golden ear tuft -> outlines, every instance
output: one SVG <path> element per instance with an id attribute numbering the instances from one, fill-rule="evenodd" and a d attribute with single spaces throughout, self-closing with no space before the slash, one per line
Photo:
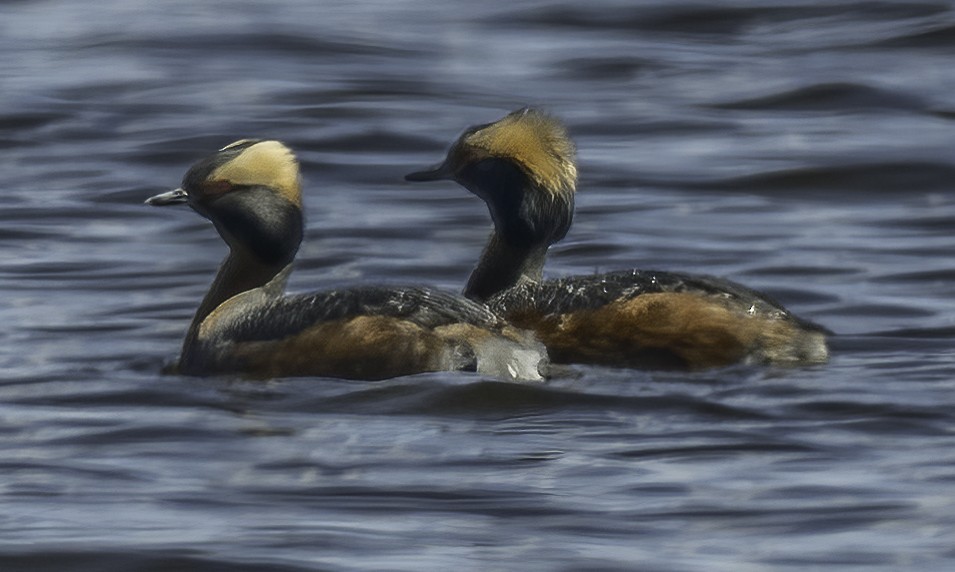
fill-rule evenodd
<path id="1" fill-rule="evenodd" d="M 255 143 L 243 150 L 235 157 L 216 169 L 210 176 L 209 180 L 224 180 L 236 185 L 269 187 L 285 197 L 296 205 L 301 205 L 301 199 L 298 162 L 293 152 L 282 143 L 274 140 L 267 140 Z M 227 146 L 223 150 L 230 150 L 247 143 L 251 140 L 241 140 Z"/>
<path id="2" fill-rule="evenodd" d="M 260 142 L 262 140 L 254 139 L 241 139 L 225 146 L 219 150 L 220 152 L 225 151 L 249 144 Z"/>
<path id="3" fill-rule="evenodd" d="M 511 159 L 521 164 L 539 186 L 552 193 L 565 192 L 575 192 L 577 173 L 575 156 L 576 152 L 575 146 L 562 122 L 555 118 L 532 108 L 524 108 L 508 115 L 496 122 L 465 137 L 463 144 L 479 149 L 488 156 Z"/>

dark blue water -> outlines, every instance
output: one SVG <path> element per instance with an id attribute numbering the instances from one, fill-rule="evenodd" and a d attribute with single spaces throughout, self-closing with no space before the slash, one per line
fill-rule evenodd
<path id="1" fill-rule="evenodd" d="M 760 1 L 710 2 L 479 2 L 438 8 L 425 1 L 313 2 L 7 1 L 0 9 L 0 570 L 709 570 L 948 570 L 955 566 L 955 74 L 955 8 L 950 2 Z M 461 288 L 491 226 L 483 203 L 454 185 L 411 186 L 401 175 L 437 161 L 461 130 L 530 103 L 565 118 L 579 146 L 581 179 L 575 228 L 549 259 L 550 276 L 641 266 L 726 276 L 775 295 L 793 310 L 836 331 L 830 365 L 788 370 L 742 367 L 688 374 L 575 367 L 543 385 L 520 385 L 463 374 L 432 374 L 374 383 L 313 379 L 254 382 L 162 376 L 225 249 L 209 224 L 190 212 L 149 209 L 142 200 L 177 183 L 191 162 L 240 137 L 280 138 L 303 158 L 309 230 L 290 287 L 296 291 L 387 280 Z"/>

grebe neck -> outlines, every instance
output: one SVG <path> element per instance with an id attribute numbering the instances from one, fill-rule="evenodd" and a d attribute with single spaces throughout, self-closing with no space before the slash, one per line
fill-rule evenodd
<path id="1" fill-rule="evenodd" d="M 539 243 L 522 243 L 508 242 L 496 230 L 491 235 L 478 264 L 472 272 L 463 294 L 469 298 L 483 302 L 503 291 L 524 283 L 535 283 L 541 281 L 548 245 Z"/>
<path id="2" fill-rule="evenodd" d="M 209 290 L 204 297 L 197 310 L 186 335 L 182 350 L 179 367 L 186 374 L 191 366 L 199 335 L 199 330 L 202 323 L 213 311 L 230 298 L 247 291 L 265 286 L 292 264 L 288 261 L 280 260 L 270 263 L 263 262 L 243 250 L 234 248 L 223 262 Z"/>

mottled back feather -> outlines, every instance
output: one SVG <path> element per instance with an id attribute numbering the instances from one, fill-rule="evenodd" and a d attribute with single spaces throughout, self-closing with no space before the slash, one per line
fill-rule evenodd
<path id="1" fill-rule="evenodd" d="M 362 316 L 378 316 L 400 318 L 429 329 L 457 323 L 465 323 L 487 328 L 495 328 L 501 325 L 500 321 L 488 308 L 453 293 L 422 287 L 367 286 L 313 293 L 292 295 L 273 299 L 247 313 L 222 334 L 227 338 L 237 342 L 275 340 L 292 336 L 320 323 Z"/>
<path id="2" fill-rule="evenodd" d="M 644 294 L 655 293 L 689 293 L 712 297 L 740 307 L 749 314 L 777 318 L 784 318 L 811 330 L 826 332 L 825 328 L 793 315 L 780 304 L 768 296 L 728 280 L 704 275 L 695 275 L 647 270 L 630 270 L 591 275 L 569 277 L 545 281 L 541 283 L 524 283 L 496 295 L 487 302 L 488 306 L 499 315 L 506 316 L 516 312 L 533 311 L 543 315 L 567 314 L 583 310 L 595 310 L 613 302 L 632 299 Z"/>

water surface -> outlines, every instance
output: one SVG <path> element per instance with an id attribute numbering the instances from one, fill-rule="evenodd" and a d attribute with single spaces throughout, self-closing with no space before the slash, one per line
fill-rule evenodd
<path id="1" fill-rule="evenodd" d="M 430 2 L 76 2 L 14 1 L 0 6 L 0 167 L 5 181 L 0 198 L 0 564 L 4 570 L 663 570 L 950 569 L 955 563 L 955 302 L 953 150 L 955 143 L 955 8 L 948 2 L 733 1 L 704 4 L 677 2 L 488 2 L 437 9 Z M 260 382 L 163 376 L 225 249 L 209 224 L 187 210 L 144 208 L 145 197 L 176 185 L 191 162 L 240 137 L 280 138 L 302 157 L 309 229 L 290 288 L 299 291 L 360 283 L 425 283 L 459 290 L 489 231 L 485 205 L 453 184 L 407 185 L 401 175 L 436 161 L 466 125 L 491 121 L 523 105 L 538 105 L 565 119 L 579 147 L 581 177 L 575 227 L 549 258 L 549 276 L 638 267 L 716 274 L 768 292 L 798 313 L 836 331 L 831 364 L 788 370 L 742 367 L 688 374 L 573 367 L 543 385 L 519 385 L 467 374 L 429 374 L 375 383 L 306 379 Z"/>

